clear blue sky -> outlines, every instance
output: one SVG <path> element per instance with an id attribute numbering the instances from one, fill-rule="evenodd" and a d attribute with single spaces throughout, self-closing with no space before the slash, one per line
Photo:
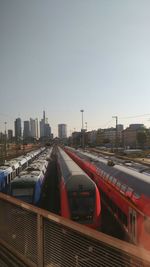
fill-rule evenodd
<path id="1" fill-rule="evenodd" d="M 4 121 L 7 121 L 7 128 L 13 128 L 15 118 L 19 116 L 24 120 L 37 117 L 41 119 L 44 108 L 53 132 L 57 136 L 57 124 L 66 123 L 68 127 L 68 132 L 81 129 L 81 114 L 80 109 L 84 109 L 84 122 L 87 122 L 88 130 L 115 126 L 115 120 L 111 117 L 117 115 L 120 123 L 126 126 L 131 123 L 143 123 L 150 127 L 150 115 L 143 115 L 150 113 L 150 0 L 144 0 L 20 0 L 0 0 L 0 98 L 1 102 L 0 111 L 0 129 L 4 130 Z M 133 118 L 125 118 L 138 115 L 142 116 Z"/>

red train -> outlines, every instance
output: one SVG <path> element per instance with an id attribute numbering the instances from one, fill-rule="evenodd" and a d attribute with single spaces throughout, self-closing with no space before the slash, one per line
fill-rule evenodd
<path id="1" fill-rule="evenodd" d="M 109 210 L 120 224 L 126 235 L 127 239 L 135 244 L 148 250 L 150 250 L 150 175 L 143 173 L 138 172 L 138 171 L 131 168 L 128 168 L 122 165 L 114 165 L 112 161 L 109 161 L 101 157 L 97 157 L 91 154 L 83 152 L 78 152 L 69 148 L 65 148 L 65 150 L 72 159 L 93 179 L 96 183 L 100 191 L 102 203 L 107 206 Z"/>
<path id="2" fill-rule="evenodd" d="M 88 226 L 92 228 L 96 228 L 100 226 L 100 219 L 101 209 L 100 194 L 98 189 L 96 185 L 80 167 L 60 148 L 58 148 L 57 155 L 57 161 L 59 178 L 60 200 L 60 212 L 61 216 L 68 218 L 77 222 Z"/>

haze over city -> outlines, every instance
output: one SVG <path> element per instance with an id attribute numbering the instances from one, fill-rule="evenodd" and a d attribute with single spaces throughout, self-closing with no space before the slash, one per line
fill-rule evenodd
<path id="1" fill-rule="evenodd" d="M 81 109 L 84 109 L 84 120 L 87 124 L 88 130 L 111 127 L 115 127 L 115 120 L 111 117 L 118 115 L 118 122 L 126 126 L 132 123 L 142 123 L 150 127 L 149 101 L 150 97 L 150 49 L 150 18 L 149 14 L 150 6 L 150 1 L 132 0 L 121 1 L 117 0 L 85 0 L 78 0 L 74 1 L 66 0 L 23 1 L 17 0 L 0 0 L 0 96 L 1 100 L 0 117 L 0 131 L 4 129 L 4 121 L 8 122 L 6 127 L 14 129 L 14 120 L 19 116 L 22 120 L 27 120 L 31 117 L 41 119 L 44 109 L 55 137 L 58 133 L 58 123 L 67 123 L 68 135 L 74 130 L 81 131 Z"/>

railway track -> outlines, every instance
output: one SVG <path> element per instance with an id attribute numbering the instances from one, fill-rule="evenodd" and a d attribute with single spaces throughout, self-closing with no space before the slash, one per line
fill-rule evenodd
<path id="1" fill-rule="evenodd" d="M 92 148 L 90 148 L 89 151 L 91 152 L 95 152 L 100 154 L 104 156 L 111 157 L 109 158 L 114 157 L 117 159 L 120 159 L 126 161 L 130 161 L 144 165 L 148 167 L 150 167 L 150 160 L 146 158 L 142 157 L 137 158 L 125 156 L 123 156 L 113 153 L 106 152 L 98 149 Z"/>
<path id="2" fill-rule="evenodd" d="M 22 155 L 26 155 L 25 154 L 30 152 L 41 147 L 42 146 L 33 146 L 33 147 L 22 149 L 17 150 L 19 149 L 12 149 L 7 151 L 6 155 L 2 154 L 0 154 L 0 163 L 2 163 L 6 160 L 10 160 L 14 158 L 18 157 Z"/>

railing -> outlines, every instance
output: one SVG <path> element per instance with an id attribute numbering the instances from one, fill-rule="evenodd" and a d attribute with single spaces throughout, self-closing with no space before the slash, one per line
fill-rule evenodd
<path id="1" fill-rule="evenodd" d="M 4 194 L 0 193 L 0 243 L 28 266 L 35 267 L 35 266 L 42 267 L 102 267 L 116 267 L 146 267 L 150 266 L 150 253 L 140 248 L 117 239 L 113 238 L 94 230 L 43 210 L 27 204 Z"/>

